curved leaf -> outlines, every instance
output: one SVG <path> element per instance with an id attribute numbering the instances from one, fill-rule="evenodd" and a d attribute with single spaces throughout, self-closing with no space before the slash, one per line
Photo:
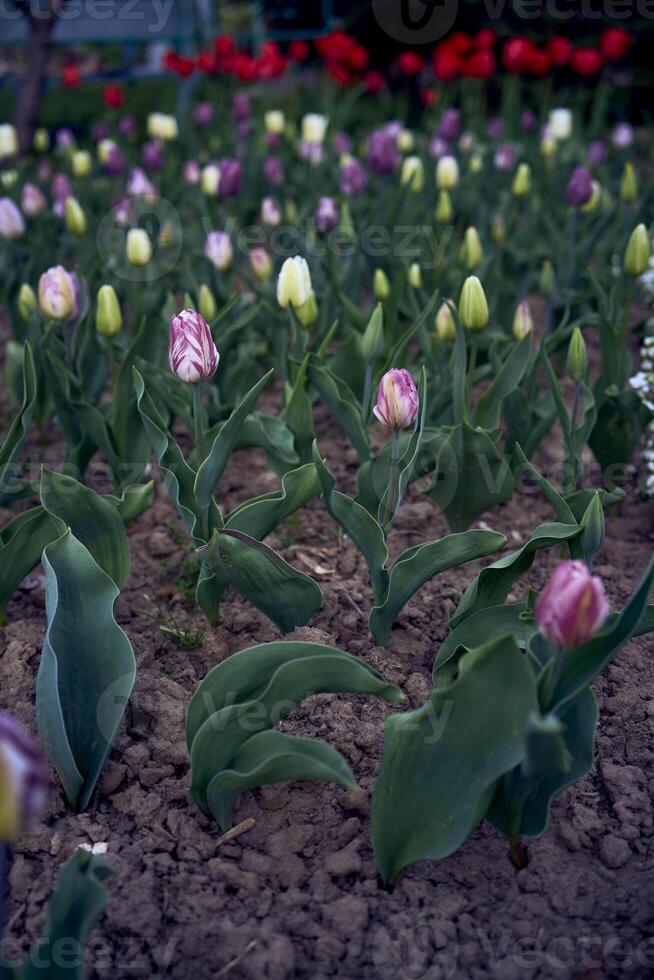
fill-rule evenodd
<path id="1" fill-rule="evenodd" d="M 527 603 L 523 602 L 483 608 L 462 620 L 459 625 L 452 629 L 440 647 L 432 668 L 432 677 L 435 687 L 441 687 L 443 683 L 450 683 L 452 672 L 456 669 L 461 655 L 488 642 L 497 640 L 504 636 L 512 635 L 521 648 L 525 647 L 537 628 Z"/>
<path id="2" fill-rule="evenodd" d="M 230 768 L 219 773 L 209 782 L 207 789 L 207 801 L 210 812 L 221 826 L 225 827 L 230 823 L 233 805 L 237 796 L 248 789 L 287 781 L 311 779 L 334 782 L 348 789 L 356 788 L 356 781 L 347 763 L 339 753 L 324 742 L 310 738 L 288 735 L 275 730 L 267 730 L 253 736 L 237 751 Z"/>
<path id="3" fill-rule="evenodd" d="M 7 605 L 12 595 L 22 581 L 39 563 L 44 547 L 61 534 L 61 525 L 47 513 L 43 507 L 38 506 L 18 515 L 0 530 L 0 626 L 5 624 Z"/>
<path id="4" fill-rule="evenodd" d="M 283 476 L 281 489 L 250 500 L 238 507 L 225 518 L 225 528 L 241 531 L 258 540 L 262 540 L 289 517 L 307 504 L 321 490 L 314 464 L 309 463 L 288 472 Z"/>
<path id="5" fill-rule="evenodd" d="M 374 607 L 370 613 L 369 628 L 377 644 L 387 644 L 395 618 L 411 597 L 431 578 L 450 568 L 459 566 L 471 560 L 484 557 L 500 549 L 506 542 L 504 535 L 492 531 L 472 530 L 448 536 L 410 549 L 399 556 L 391 570 L 386 598 L 383 603 Z"/>
<path id="6" fill-rule="evenodd" d="M 390 716 L 385 723 L 384 754 L 381 770 L 373 793 L 371 814 L 373 846 L 382 878 L 389 882 L 407 865 L 419 859 L 442 859 L 457 849 L 483 817 L 490 802 L 498 779 L 517 765 L 524 755 L 524 726 L 530 712 L 537 710 L 535 681 L 526 659 L 511 638 L 498 640 L 463 656 L 458 679 L 450 686 L 434 692 L 427 703 L 415 711 Z"/>
<path id="7" fill-rule="evenodd" d="M 41 739 L 62 781 L 69 804 L 78 811 L 85 809 L 110 751 L 134 683 L 136 665 L 129 640 L 113 618 L 113 605 L 119 593 L 114 582 L 99 566 L 85 547 L 68 529 L 64 535 L 48 545 L 42 554 L 46 577 L 46 611 L 48 623 L 36 683 L 36 717 Z"/>
<path id="8" fill-rule="evenodd" d="M 474 412 L 474 419 L 475 425 L 487 430 L 496 429 L 500 424 L 503 402 L 519 386 L 530 361 L 532 336 L 528 334 L 521 341 L 514 346 L 511 352 L 497 372 L 492 382 L 481 397 Z"/>
<path id="9" fill-rule="evenodd" d="M 368 432 L 361 419 L 361 407 L 346 382 L 333 373 L 313 355 L 308 359 L 307 374 L 309 380 L 329 409 L 336 422 L 345 433 L 362 461 L 370 458 L 370 442 Z"/>
<path id="10" fill-rule="evenodd" d="M 17 461 L 28 433 L 37 397 L 37 385 L 34 361 L 29 343 L 25 343 L 22 364 L 22 402 L 18 413 L 14 419 L 0 447 L 0 503 L 5 503 L 22 495 L 24 486 L 21 481 L 17 481 L 18 469 Z"/>

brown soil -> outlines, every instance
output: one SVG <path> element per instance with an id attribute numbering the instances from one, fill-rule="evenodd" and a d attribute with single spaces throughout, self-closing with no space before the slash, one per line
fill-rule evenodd
<path id="1" fill-rule="evenodd" d="M 405 870 L 390 893 L 380 885 L 369 840 L 369 799 L 381 759 L 383 720 L 391 708 L 374 698 L 320 695 L 307 700 L 288 721 L 293 731 L 325 739 L 344 754 L 360 783 L 356 792 L 310 781 L 245 793 L 236 809 L 235 822 L 254 817 L 256 825 L 233 842 L 219 845 L 220 830 L 190 802 L 183 720 L 190 695 L 211 667 L 230 654 L 279 635 L 262 615 L 233 594 L 224 604 L 222 626 L 208 630 L 176 582 L 189 551 L 179 522 L 160 485 L 154 507 L 129 528 L 133 574 L 117 605 L 117 618 L 133 642 L 139 673 L 124 724 L 88 813 L 68 813 L 54 776 L 47 820 L 19 844 L 11 879 L 10 934 L 25 952 L 42 930 L 44 905 L 62 865 L 79 842 L 108 842 L 110 906 L 88 945 L 89 972 L 93 978 L 265 978 L 431 980 L 442 977 L 565 978 L 646 977 L 654 964 L 654 832 L 652 815 L 654 696 L 651 639 L 632 641 L 596 685 L 601 711 L 597 760 L 592 773 L 555 801 L 550 830 L 529 845 L 529 867 L 518 872 L 508 859 L 506 841 L 487 824 L 478 829 L 460 851 L 440 863 L 424 862 Z M 286 558 L 314 576 L 324 591 L 325 607 L 308 626 L 292 635 L 337 646 L 365 659 L 402 687 L 415 707 L 429 695 L 431 664 L 457 601 L 476 569 L 472 566 L 442 576 L 425 586 L 401 613 L 387 651 L 374 646 L 365 631 L 371 596 L 365 565 L 350 543 L 341 543 L 335 527 L 317 499 L 273 539 Z M 0 702 L 34 730 L 34 682 L 45 625 L 42 582 L 17 594 L 9 607 L 9 624 L 0 637 Z M 634 495 L 608 524 L 606 545 L 596 565 L 615 608 L 626 601 L 652 551 L 651 506 Z M 221 502 L 227 507 L 276 485 L 259 450 L 235 456 L 221 485 Z M 393 539 L 393 551 L 447 533 L 444 520 L 413 486 L 402 509 Z M 520 495 L 485 518 L 491 526 L 508 534 L 511 548 L 551 514 L 541 498 Z M 355 464 L 342 439 L 323 418 L 320 443 L 343 488 L 351 491 Z M 186 651 L 159 626 L 157 606 L 185 628 L 205 630 L 200 648 Z M 541 585 L 557 554 L 540 557 L 530 579 Z"/>

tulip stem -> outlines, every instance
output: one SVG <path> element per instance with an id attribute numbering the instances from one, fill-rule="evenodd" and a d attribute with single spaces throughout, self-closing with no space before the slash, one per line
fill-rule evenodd
<path id="1" fill-rule="evenodd" d="M 391 449 L 391 455 L 386 506 L 386 512 L 383 523 L 383 530 L 387 532 L 393 519 L 397 505 L 399 494 L 399 466 L 401 441 L 401 431 L 399 428 L 394 428 Z"/>
<path id="2" fill-rule="evenodd" d="M 578 464 L 576 452 L 576 436 L 577 422 L 580 404 L 581 387 L 579 383 L 575 383 L 572 409 L 570 419 L 570 440 L 569 444 L 570 460 L 570 468 L 568 488 L 568 492 L 573 492 L 576 488 L 579 472 L 581 468 Z"/>
<path id="3" fill-rule="evenodd" d="M 477 355 L 478 345 L 476 336 L 474 334 L 471 340 L 470 351 L 469 365 L 467 382 L 466 401 L 466 408 L 469 416 L 471 411 L 470 407 L 472 394 L 474 384 L 474 377 L 476 369 Z"/>
<path id="4" fill-rule="evenodd" d="M 205 458 L 204 445 L 205 415 L 203 401 L 203 392 L 204 384 L 201 382 L 192 383 L 193 401 L 194 433 L 195 437 L 196 454 L 198 463 L 198 468 Z"/>
<path id="5" fill-rule="evenodd" d="M 367 362 L 365 372 L 364 386 L 362 404 L 362 420 L 365 424 L 369 416 L 372 384 L 372 376 L 373 366 L 372 362 Z"/>

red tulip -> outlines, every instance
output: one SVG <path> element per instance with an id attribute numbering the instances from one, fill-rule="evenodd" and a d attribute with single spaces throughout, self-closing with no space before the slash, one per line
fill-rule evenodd
<path id="1" fill-rule="evenodd" d="M 72 64 L 64 66 L 62 70 L 62 80 L 64 87 L 73 88 L 79 86 L 80 78 L 79 70 L 76 65 Z"/>
<path id="2" fill-rule="evenodd" d="M 604 62 L 602 56 L 598 50 L 591 48 L 578 48 L 573 52 L 571 62 L 572 69 L 579 75 L 585 77 L 590 77 L 596 75 L 602 67 Z"/>
<path id="3" fill-rule="evenodd" d="M 470 55 L 466 61 L 464 67 L 464 73 L 466 77 L 473 78 L 480 78 L 484 79 L 492 77 L 496 70 L 496 60 L 492 51 L 488 50 L 478 50 Z"/>
<path id="4" fill-rule="evenodd" d="M 189 77 L 195 72 L 196 64 L 194 58 L 178 56 L 175 70 L 179 77 L 184 79 Z"/>
<path id="5" fill-rule="evenodd" d="M 626 31 L 619 28 L 606 28 L 602 34 L 600 40 L 600 51 L 604 58 L 609 61 L 614 61 L 621 60 L 626 54 L 631 44 L 631 35 Z"/>
<path id="6" fill-rule="evenodd" d="M 455 31 L 448 39 L 446 43 L 455 54 L 464 55 L 468 53 L 473 48 L 473 40 L 469 35 L 462 31 Z"/>
<path id="7" fill-rule="evenodd" d="M 528 68 L 530 58 L 536 49 L 533 44 L 529 40 L 522 38 L 512 38 L 505 42 L 502 52 L 502 60 L 505 67 L 509 72 L 517 74 L 525 72 Z"/>
<path id="8" fill-rule="evenodd" d="M 125 101 L 124 92 L 121 86 L 117 84 L 109 84 L 104 88 L 103 97 L 104 103 L 107 107 L 114 108 L 119 108 L 123 106 Z"/>
<path id="9" fill-rule="evenodd" d="M 451 81 L 461 76 L 463 72 L 463 63 L 459 57 L 449 48 L 442 45 L 436 49 L 433 59 L 433 69 L 435 77 L 440 81 L 446 82 Z"/>
<path id="10" fill-rule="evenodd" d="M 480 30 L 474 38 L 474 44 L 477 49 L 482 50 L 491 50 L 494 48 L 496 40 L 496 35 L 495 31 L 489 28 L 485 28 Z"/>
<path id="11" fill-rule="evenodd" d="M 217 70 L 217 59 L 214 53 L 210 51 L 199 52 L 197 61 L 198 68 L 206 74 L 211 75 L 215 74 Z"/>
<path id="12" fill-rule="evenodd" d="M 352 81 L 352 76 L 347 67 L 339 62 L 331 60 L 325 63 L 325 70 L 336 83 L 342 87 L 347 87 Z"/>
<path id="13" fill-rule="evenodd" d="M 289 60 L 298 63 L 303 63 L 309 58 L 310 52 L 310 45 L 306 40 L 300 39 L 291 41 L 289 45 L 288 50 L 288 54 Z"/>
<path id="14" fill-rule="evenodd" d="M 533 75 L 537 77 L 543 77 L 550 71 L 551 65 L 551 61 L 547 52 L 534 48 L 529 55 L 527 66 L 527 70 Z"/>
<path id="15" fill-rule="evenodd" d="M 559 67 L 563 67 L 569 64 L 573 50 L 573 46 L 571 42 L 568 38 L 562 36 L 558 36 L 551 39 L 547 45 L 547 49 L 552 65 Z"/>
<path id="16" fill-rule="evenodd" d="M 436 104 L 439 96 L 437 90 L 433 88 L 424 89 L 420 94 L 421 105 L 425 108 L 429 108 Z"/>
<path id="17" fill-rule="evenodd" d="M 234 39 L 228 35 L 219 35 L 214 41 L 214 50 L 217 56 L 220 58 L 235 54 L 237 49 Z"/>
<path id="18" fill-rule="evenodd" d="M 362 45 L 356 44 L 358 45 L 352 47 L 347 54 L 346 61 L 350 68 L 351 68 L 355 71 L 363 71 L 368 67 L 369 59 L 369 55 L 367 49 Z"/>
<path id="19" fill-rule="evenodd" d="M 412 77 L 418 75 L 423 69 L 425 64 L 424 60 L 416 51 L 404 51 L 396 58 L 396 66 L 402 74 L 408 77 Z"/>
<path id="20" fill-rule="evenodd" d="M 173 50 L 169 50 L 164 53 L 162 60 L 162 63 L 164 68 L 169 71 L 173 71 L 176 69 L 177 61 L 177 54 Z"/>
<path id="21" fill-rule="evenodd" d="M 383 87 L 384 83 L 384 78 L 381 72 L 375 70 L 371 70 L 366 73 L 363 79 L 367 92 L 374 95 L 379 93 Z"/>

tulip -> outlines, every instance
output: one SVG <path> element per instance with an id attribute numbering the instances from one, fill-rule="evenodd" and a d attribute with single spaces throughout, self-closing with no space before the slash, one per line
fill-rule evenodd
<path id="1" fill-rule="evenodd" d="M 217 196 L 220 182 L 221 174 L 220 169 L 217 164 L 211 163 L 204 167 L 201 174 L 201 188 L 204 194 L 208 196 Z"/>
<path id="2" fill-rule="evenodd" d="M 131 171 L 126 187 L 127 194 L 131 197 L 137 197 L 152 198 L 156 197 L 156 191 L 154 186 L 143 170 L 137 167 Z"/>
<path id="3" fill-rule="evenodd" d="M 497 147 L 494 157 L 494 165 L 497 170 L 504 172 L 511 171 L 515 165 L 516 155 L 515 148 L 510 144 L 504 144 Z"/>
<path id="4" fill-rule="evenodd" d="M 147 121 L 147 131 L 150 138 L 155 138 L 167 141 L 177 139 L 178 135 L 178 126 L 176 118 L 171 115 L 156 112 L 149 114 Z"/>
<path id="5" fill-rule="evenodd" d="M 209 102 L 204 101 L 196 105 L 193 111 L 193 119 L 196 125 L 203 127 L 209 126 L 213 119 L 213 105 Z"/>
<path id="6" fill-rule="evenodd" d="M 17 133 L 13 125 L 9 124 L 2 124 L 0 127 L 0 159 L 11 157 L 15 156 L 18 152 L 19 147 Z"/>
<path id="7" fill-rule="evenodd" d="M 258 280 L 263 281 L 269 279 L 272 273 L 272 262 L 269 255 L 263 247 L 254 247 L 250 253 L 250 264 L 253 274 Z"/>
<path id="8" fill-rule="evenodd" d="M 523 300 L 518 305 L 514 316 L 512 328 L 513 335 L 516 340 L 520 341 L 533 331 L 534 325 L 528 302 L 527 300 Z"/>
<path id="9" fill-rule="evenodd" d="M 210 287 L 204 283 L 200 286 L 198 298 L 198 308 L 200 313 L 207 321 L 211 321 L 215 318 L 217 311 L 217 305 L 213 294 Z"/>
<path id="10" fill-rule="evenodd" d="M 504 240 L 506 233 L 506 224 L 504 218 L 500 213 L 494 216 L 491 229 L 491 238 L 496 243 L 500 243 Z"/>
<path id="11" fill-rule="evenodd" d="M 65 215 L 66 227 L 70 233 L 77 236 L 81 236 L 85 234 L 87 229 L 87 224 L 85 214 L 78 201 L 72 197 L 68 197 L 65 203 Z"/>
<path id="12" fill-rule="evenodd" d="M 626 162 L 620 184 L 620 198 L 623 203 L 632 203 L 638 198 L 638 181 L 636 173 L 631 162 Z"/>
<path id="13" fill-rule="evenodd" d="M 242 164 L 237 160 L 229 158 L 224 158 L 219 161 L 219 169 L 220 177 L 218 187 L 218 191 L 221 199 L 225 199 L 237 196 L 241 188 L 243 177 Z"/>
<path id="14" fill-rule="evenodd" d="M 283 184 L 284 180 L 284 170 L 282 162 L 279 157 L 272 155 L 266 158 L 263 166 L 264 176 L 269 183 L 275 186 L 279 186 Z"/>
<path id="15" fill-rule="evenodd" d="M 329 121 L 326 116 L 315 113 L 307 113 L 302 120 L 302 139 L 305 143 L 318 144 L 322 144 L 324 140 Z"/>
<path id="16" fill-rule="evenodd" d="M 614 146 L 621 149 L 627 148 L 633 143 L 634 135 L 632 127 L 627 123 L 619 123 L 614 128 L 611 134 L 611 140 Z"/>
<path id="17" fill-rule="evenodd" d="M 232 263 L 234 254 L 231 240 L 228 233 L 223 231 L 215 231 L 208 234 L 205 242 L 204 253 L 218 271 L 223 272 L 229 269 Z"/>
<path id="18" fill-rule="evenodd" d="M 401 153 L 410 153 L 413 149 L 415 145 L 415 139 L 413 134 L 410 130 L 404 129 L 397 135 L 396 144 Z"/>
<path id="19" fill-rule="evenodd" d="M 348 197 L 352 197 L 362 193 L 366 186 L 368 178 L 363 165 L 358 159 L 351 158 L 341 164 L 340 173 L 340 189 L 342 193 Z"/>
<path id="20" fill-rule="evenodd" d="M 398 162 L 398 153 L 395 141 L 389 133 L 383 130 L 376 130 L 371 133 L 368 142 L 368 160 L 370 168 L 379 175 L 391 173 L 395 170 Z"/>
<path id="21" fill-rule="evenodd" d="M 40 276 L 38 288 L 39 305 L 43 314 L 51 319 L 62 320 L 71 319 L 77 316 L 79 312 L 79 288 L 77 278 L 74 273 L 69 273 L 63 266 L 56 266 L 50 268 Z"/>
<path id="22" fill-rule="evenodd" d="M 604 141 L 600 139 L 596 139 L 591 141 L 588 147 L 586 158 L 589 165 L 594 166 L 598 166 L 604 163 L 607 157 L 607 150 Z"/>
<path id="23" fill-rule="evenodd" d="M 41 753 L 36 743 L 12 717 L 3 713 L 0 717 L 0 845 L 14 843 L 45 808 L 48 785 L 47 770 Z"/>
<path id="24" fill-rule="evenodd" d="M 610 610 L 601 579 L 592 575 L 583 561 L 563 561 L 555 569 L 535 608 L 535 618 L 541 633 L 558 646 L 570 649 L 583 645 L 592 639 L 607 618 Z"/>
<path id="25" fill-rule="evenodd" d="M 390 297 L 390 284 L 387 276 L 384 270 L 380 268 L 376 268 L 373 277 L 373 292 L 376 299 L 382 302 Z"/>
<path id="26" fill-rule="evenodd" d="M 273 135 L 281 135 L 284 131 L 286 125 L 285 116 L 283 112 L 279 110 L 272 110 L 264 113 L 264 123 L 266 132 Z"/>
<path id="27" fill-rule="evenodd" d="M 447 190 L 442 190 L 439 192 L 435 214 L 435 218 L 438 223 L 443 224 L 447 224 L 451 223 L 453 216 L 453 210 L 450 196 Z"/>
<path id="28" fill-rule="evenodd" d="M 440 341 L 444 343 L 450 343 L 454 341 L 456 336 L 456 328 L 451 306 L 453 301 L 451 300 L 442 303 L 436 315 L 435 322 L 437 336 Z"/>
<path id="29" fill-rule="evenodd" d="M 22 187 L 21 198 L 21 207 L 24 214 L 29 217 L 33 217 L 40 213 L 46 208 L 47 204 L 45 197 L 39 187 L 31 183 L 27 183 Z"/>
<path id="30" fill-rule="evenodd" d="M 580 327 L 575 327 L 570 340 L 567 356 L 567 371 L 572 381 L 576 384 L 581 384 L 584 380 L 587 368 L 587 354 L 585 342 Z"/>
<path id="31" fill-rule="evenodd" d="M 452 108 L 444 110 L 438 129 L 438 136 L 442 139 L 450 142 L 454 141 L 459 137 L 461 129 L 461 112 L 457 109 Z"/>
<path id="32" fill-rule="evenodd" d="M 108 161 L 112 152 L 117 147 L 114 141 L 108 138 L 100 140 L 98 144 L 97 151 L 98 158 L 102 164 L 106 164 Z"/>
<path id="33" fill-rule="evenodd" d="M 464 283 L 460 295 L 458 307 L 460 320 L 463 327 L 470 330 L 480 330 L 486 327 L 489 319 L 489 312 L 486 297 L 480 280 L 475 276 L 469 276 Z"/>
<path id="34" fill-rule="evenodd" d="M 25 224 L 21 212 L 13 200 L 7 197 L 0 198 L 0 237 L 7 239 L 15 239 L 21 237 L 25 230 Z"/>
<path id="35" fill-rule="evenodd" d="M 29 322 L 36 311 L 38 307 L 38 301 L 35 293 L 31 286 L 27 283 L 23 283 L 19 290 L 17 305 L 20 316 L 25 322 Z"/>
<path id="36" fill-rule="evenodd" d="M 165 160 L 164 147 L 163 143 L 161 139 L 155 139 L 144 143 L 142 147 L 141 156 L 144 167 L 149 172 L 158 172 L 163 168 Z"/>
<path id="37" fill-rule="evenodd" d="M 450 190 L 455 188 L 459 181 L 459 167 L 456 158 L 452 156 L 442 156 L 438 161 L 436 169 L 436 181 L 437 187 L 441 190 Z"/>
<path id="38" fill-rule="evenodd" d="M 419 399 L 417 390 L 414 380 L 408 371 L 404 369 L 390 369 L 381 379 L 373 412 L 376 418 L 385 426 L 392 429 L 405 429 L 414 424 L 419 408 Z"/>
<path id="39" fill-rule="evenodd" d="M 275 198 L 268 196 L 262 200 L 261 211 L 261 222 L 266 225 L 274 227 L 280 224 L 282 219 L 282 215 L 280 207 Z"/>
<path id="40" fill-rule="evenodd" d="M 377 303 L 372 315 L 361 338 L 361 352 L 366 365 L 370 365 L 382 355 L 384 348 L 383 309 L 381 303 Z M 368 395 L 363 401 L 367 404 L 370 393 L 370 387 L 368 384 Z"/>
<path id="41" fill-rule="evenodd" d="M 210 329 L 204 318 L 197 311 L 186 309 L 171 318 L 170 327 L 169 363 L 172 372 L 184 382 L 193 384 L 210 379 L 218 368 L 219 355 L 214 343 Z"/>
<path id="42" fill-rule="evenodd" d="M 422 162 L 418 156 L 410 156 L 405 158 L 402 165 L 400 179 L 401 186 L 409 186 L 411 190 L 416 193 L 421 192 L 424 186 L 424 170 Z"/>
<path id="43" fill-rule="evenodd" d="M 317 230 L 323 233 L 327 233 L 337 226 L 338 220 L 338 210 L 337 205 L 334 199 L 330 197 L 321 197 L 318 201 L 315 213 L 315 222 Z"/>
<path id="44" fill-rule="evenodd" d="M 474 152 L 470 157 L 468 165 L 468 169 L 471 174 L 476 174 L 480 173 L 483 169 L 483 156 L 478 152 Z"/>
<path id="45" fill-rule="evenodd" d="M 92 163 L 91 154 L 86 150 L 76 150 L 71 157 L 71 164 L 74 175 L 78 177 L 88 176 L 92 169 Z"/>
<path id="46" fill-rule="evenodd" d="M 133 228 L 128 231 L 126 241 L 126 254 L 128 262 L 133 265 L 139 267 L 146 266 L 152 257 L 152 246 L 147 231 L 139 228 Z"/>
<path id="47" fill-rule="evenodd" d="M 99 334 L 105 337 L 111 337 L 120 332 L 123 322 L 122 315 L 118 299 L 114 289 L 110 284 L 105 284 L 98 289 L 96 312 L 96 329 Z"/>
<path id="48" fill-rule="evenodd" d="M 312 291 L 312 286 L 308 264 L 305 259 L 299 256 L 287 258 L 283 264 L 277 282 L 277 300 L 281 308 L 286 308 L 290 305 L 297 310 L 307 302 Z"/>
<path id="49" fill-rule="evenodd" d="M 540 153 L 545 158 L 548 163 L 552 163 L 557 151 L 557 143 L 554 138 L 547 136 L 541 140 L 540 147 Z"/>
<path id="50" fill-rule="evenodd" d="M 410 266 L 408 272 L 408 282 L 411 287 L 415 289 L 422 289 L 422 276 L 420 264 L 414 261 Z"/>
<path id="51" fill-rule="evenodd" d="M 198 163 L 194 160 L 189 160 L 185 162 L 184 169 L 184 178 L 185 182 L 193 186 L 199 184 L 201 177 L 201 171 Z"/>
<path id="52" fill-rule="evenodd" d="M 483 251 L 477 230 L 473 227 L 469 227 L 465 232 L 464 239 L 461 249 L 460 260 L 470 272 L 479 265 L 483 258 Z"/>
<path id="53" fill-rule="evenodd" d="M 296 311 L 298 319 L 303 326 L 307 328 L 316 322 L 318 315 L 318 308 L 314 292 L 311 290 L 306 302 Z"/>
<path id="54" fill-rule="evenodd" d="M 570 110 L 565 108 L 556 108 L 550 111 L 548 119 L 548 127 L 553 138 L 559 141 L 568 139 L 572 134 L 572 114 Z"/>
<path id="55" fill-rule="evenodd" d="M 33 140 L 34 149 L 38 152 L 42 153 L 48 151 L 50 144 L 50 139 L 48 131 L 44 128 L 40 127 L 35 130 Z"/>
<path id="56" fill-rule="evenodd" d="M 593 191 L 591 174 L 587 168 L 581 166 L 575 168 L 572 173 L 567 184 L 564 195 L 566 203 L 574 207 L 580 207 L 588 203 L 592 196 Z"/>
<path id="57" fill-rule="evenodd" d="M 629 239 L 625 253 L 623 267 L 626 274 L 635 278 L 642 275 L 648 268 L 650 263 L 650 244 L 649 235 L 646 226 L 641 222 L 632 232 Z"/>
<path id="58" fill-rule="evenodd" d="M 531 167 L 526 163 L 521 163 L 518 167 L 512 183 L 512 191 L 515 196 L 520 197 L 529 196 L 531 189 Z"/>

